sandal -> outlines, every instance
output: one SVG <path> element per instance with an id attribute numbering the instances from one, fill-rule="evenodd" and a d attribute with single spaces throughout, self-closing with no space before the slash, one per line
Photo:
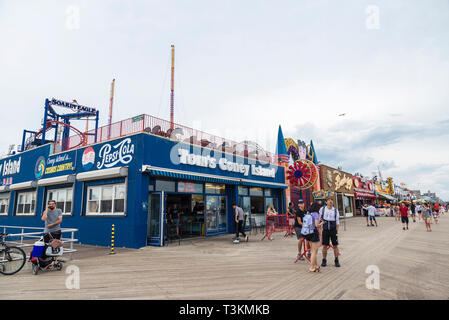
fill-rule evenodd
<path id="1" fill-rule="evenodd" d="M 320 271 L 320 266 L 319 266 L 313 271 L 319 273 Z"/>

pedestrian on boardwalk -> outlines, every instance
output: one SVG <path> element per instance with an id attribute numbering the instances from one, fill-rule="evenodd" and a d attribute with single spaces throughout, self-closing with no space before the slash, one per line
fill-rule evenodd
<path id="1" fill-rule="evenodd" d="M 433 219 L 436 225 L 437 223 L 438 225 L 439 211 L 439 207 L 438 210 L 435 208 L 433 214 Z"/>
<path id="2" fill-rule="evenodd" d="M 321 225 L 319 215 L 319 211 L 321 207 L 318 203 L 314 202 L 311 206 L 308 212 L 304 215 L 301 233 L 308 242 L 311 243 L 311 254 L 309 272 L 320 272 L 320 267 L 317 261 L 317 254 L 320 242 L 318 229 Z"/>
<path id="3" fill-rule="evenodd" d="M 403 230 L 408 230 L 408 222 L 409 224 L 408 214 L 409 208 L 404 204 L 406 203 L 402 202 L 400 208 L 401 221 L 403 226 Z"/>
<path id="4" fill-rule="evenodd" d="M 301 233 L 302 225 L 302 220 L 307 212 L 305 209 L 304 201 L 302 199 L 298 200 L 298 208 L 295 213 L 296 213 L 295 224 L 295 230 L 298 241 L 298 256 L 299 260 L 304 260 L 304 258 L 302 255 L 302 250 L 303 242 L 306 241 Z M 306 242 L 306 245 L 309 250 L 310 248 L 310 244 Z"/>
<path id="5" fill-rule="evenodd" d="M 248 237 L 245 233 L 243 229 L 244 219 L 244 212 L 242 208 L 233 203 L 234 215 L 234 219 L 236 227 L 236 236 L 234 240 L 234 243 L 239 243 L 239 237 L 240 233 L 245 237 L 245 241 L 248 242 L 249 238 Z"/>
<path id="6" fill-rule="evenodd" d="M 365 207 L 368 213 L 367 216 L 368 214 L 370 224 L 368 225 L 374 226 L 373 221 L 374 221 L 376 227 L 378 226 L 377 223 L 375 216 L 376 209 L 371 203 L 369 206 Z"/>
<path id="7" fill-rule="evenodd" d="M 422 219 L 423 221 L 422 209 L 423 211 L 423 205 L 421 203 L 417 203 L 419 204 L 417 205 L 416 210 L 418 214 L 418 221 L 419 223 Z"/>
<path id="8" fill-rule="evenodd" d="M 269 240 L 273 240 L 271 236 L 271 235 L 274 231 L 274 216 L 278 214 L 275 209 L 273 205 L 270 205 L 267 210 L 267 228 L 268 238 Z"/>
<path id="9" fill-rule="evenodd" d="M 320 210 L 320 222 L 323 222 L 322 237 L 322 246 L 323 244 L 322 253 L 323 258 L 321 266 L 325 267 L 327 264 L 327 252 L 330 241 L 332 241 L 333 251 L 334 249 L 335 266 L 340 267 L 338 256 L 339 256 L 338 243 L 339 216 L 339 212 L 333 205 L 333 201 L 332 197 L 328 197 L 326 201 L 327 205 Z"/>
<path id="10" fill-rule="evenodd" d="M 400 220 L 400 210 L 399 206 L 395 205 L 394 207 L 395 213 L 395 220 L 398 221 Z"/>
<path id="11" fill-rule="evenodd" d="M 410 207 L 410 214 L 414 223 L 416 222 L 416 207 L 414 203 L 413 202 L 412 200 Z"/>
<path id="12" fill-rule="evenodd" d="M 294 204 L 290 202 L 288 207 L 287 210 L 288 219 L 289 227 L 288 235 L 295 235 L 295 210 L 293 205 Z"/>
<path id="13" fill-rule="evenodd" d="M 431 216 L 432 216 L 430 210 L 429 206 L 426 204 L 425 203 L 422 207 L 422 213 L 424 221 L 425 221 L 426 229 L 428 232 L 432 231 L 431 228 L 430 224 Z"/>
<path id="14" fill-rule="evenodd" d="M 366 223 L 369 228 L 369 222 L 368 218 L 369 220 L 368 216 L 367 205 L 368 204 L 364 203 L 361 210 L 362 210 L 363 216 L 366 217 Z"/>

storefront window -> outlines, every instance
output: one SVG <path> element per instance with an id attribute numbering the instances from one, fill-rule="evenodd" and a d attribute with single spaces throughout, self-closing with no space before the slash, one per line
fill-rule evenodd
<path id="1" fill-rule="evenodd" d="M 10 193 L 0 193 L 0 215 L 6 215 L 8 214 L 9 202 L 10 197 Z"/>
<path id="2" fill-rule="evenodd" d="M 214 196 L 207 196 L 206 199 L 206 222 L 207 230 L 217 230 L 218 214 L 218 197 Z"/>
<path id="3" fill-rule="evenodd" d="M 344 197 L 345 215 L 349 215 L 349 216 L 353 215 L 354 211 L 353 210 L 353 204 L 352 197 L 346 196 L 344 196 Z"/>
<path id="4" fill-rule="evenodd" d="M 342 216 L 344 215 L 343 202 L 343 195 L 341 194 L 337 194 L 336 197 L 336 201 L 337 203 L 333 205 L 338 209 L 340 216 Z"/>
<path id="5" fill-rule="evenodd" d="M 222 196 L 206 196 L 206 225 L 208 231 L 226 230 L 227 221 L 226 212 L 226 197 Z"/>
<path id="6" fill-rule="evenodd" d="M 62 210 L 63 215 L 70 215 L 72 210 L 72 197 L 73 189 L 71 188 L 67 188 L 65 189 L 54 189 L 48 190 L 47 195 L 47 202 L 51 200 L 57 201 L 56 202 L 56 207 Z"/>
<path id="7" fill-rule="evenodd" d="M 203 193 L 203 184 L 196 183 L 182 182 L 178 182 L 178 192 L 183 193 Z"/>
<path id="8" fill-rule="evenodd" d="M 124 214 L 125 208 L 125 184 L 117 184 L 115 185 L 110 185 L 96 186 L 88 187 L 87 193 L 88 197 L 87 202 L 87 215 L 101 215 L 120 214 Z"/>
<path id="9" fill-rule="evenodd" d="M 36 192 L 19 192 L 17 198 L 17 204 L 16 215 L 34 215 L 35 213 L 36 197 Z"/>
<path id="10" fill-rule="evenodd" d="M 225 194 L 225 185 L 223 184 L 218 184 L 206 183 L 206 194 Z"/>
<path id="11" fill-rule="evenodd" d="M 176 192 L 176 185 L 175 181 L 161 180 L 156 180 L 155 183 L 155 190 L 158 191 L 172 192 Z"/>
<path id="12" fill-rule="evenodd" d="M 254 218 L 257 225 L 265 225 L 265 215 L 266 215 L 264 199 L 263 197 L 251 197 L 251 216 Z"/>
<path id="13" fill-rule="evenodd" d="M 239 195 L 244 196 L 250 195 L 249 194 L 248 189 L 249 188 L 240 186 L 239 185 L 238 190 Z"/>
<path id="14" fill-rule="evenodd" d="M 259 187 L 253 187 L 251 188 L 250 189 L 250 195 L 253 196 L 263 196 L 263 189 Z"/>
<path id="15" fill-rule="evenodd" d="M 251 210 L 251 198 L 247 196 L 240 196 L 239 199 L 239 206 L 242 208 L 246 215 L 246 226 L 250 226 Z"/>
<path id="16" fill-rule="evenodd" d="M 265 192 L 265 196 L 272 196 L 273 194 L 272 195 L 272 190 L 270 189 L 265 189 L 264 194 Z"/>

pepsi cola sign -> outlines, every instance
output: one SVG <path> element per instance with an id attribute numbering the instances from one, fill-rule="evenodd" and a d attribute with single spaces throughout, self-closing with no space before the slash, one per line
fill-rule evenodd
<path id="1" fill-rule="evenodd" d="M 134 144 L 132 143 L 130 138 L 127 138 L 116 144 L 117 145 L 106 144 L 102 146 L 98 154 L 98 160 L 96 165 L 97 169 L 108 168 L 112 167 L 120 163 L 125 165 L 129 163 L 133 160 L 134 150 Z"/>

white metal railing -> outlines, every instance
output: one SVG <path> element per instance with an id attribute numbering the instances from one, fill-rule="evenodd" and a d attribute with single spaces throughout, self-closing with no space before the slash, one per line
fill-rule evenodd
<path id="1" fill-rule="evenodd" d="M 40 239 L 43 235 L 44 228 L 40 227 L 9 226 L 4 225 L 0 225 L 1 232 L 6 233 L 8 231 L 8 235 L 5 238 L 5 242 L 7 242 L 18 247 L 32 247 L 34 243 L 27 243 L 23 241 L 25 240 Z M 70 244 L 69 248 L 64 248 L 63 254 L 70 254 L 70 260 L 72 260 L 72 253 L 77 252 L 77 251 L 73 246 L 74 243 L 78 241 L 78 239 L 74 238 L 74 233 L 78 231 L 78 229 L 72 228 L 61 228 L 61 234 L 70 233 L 70 238 L 65 238 L 61 237 L 61 240 L 66 244 Z M 10 241 L 6 240 L 7 237 L 20 237 L 20 241 Z M 25 232 L 25 230 L 29 230 L 34 232 Z M 14 230 L 20 230 L 20 233 L 18 233 Z M 13 229 L 14 232 L 9 231 L 9 229 Z M 25 253 L 28 255 L 28 252 Z"/>

